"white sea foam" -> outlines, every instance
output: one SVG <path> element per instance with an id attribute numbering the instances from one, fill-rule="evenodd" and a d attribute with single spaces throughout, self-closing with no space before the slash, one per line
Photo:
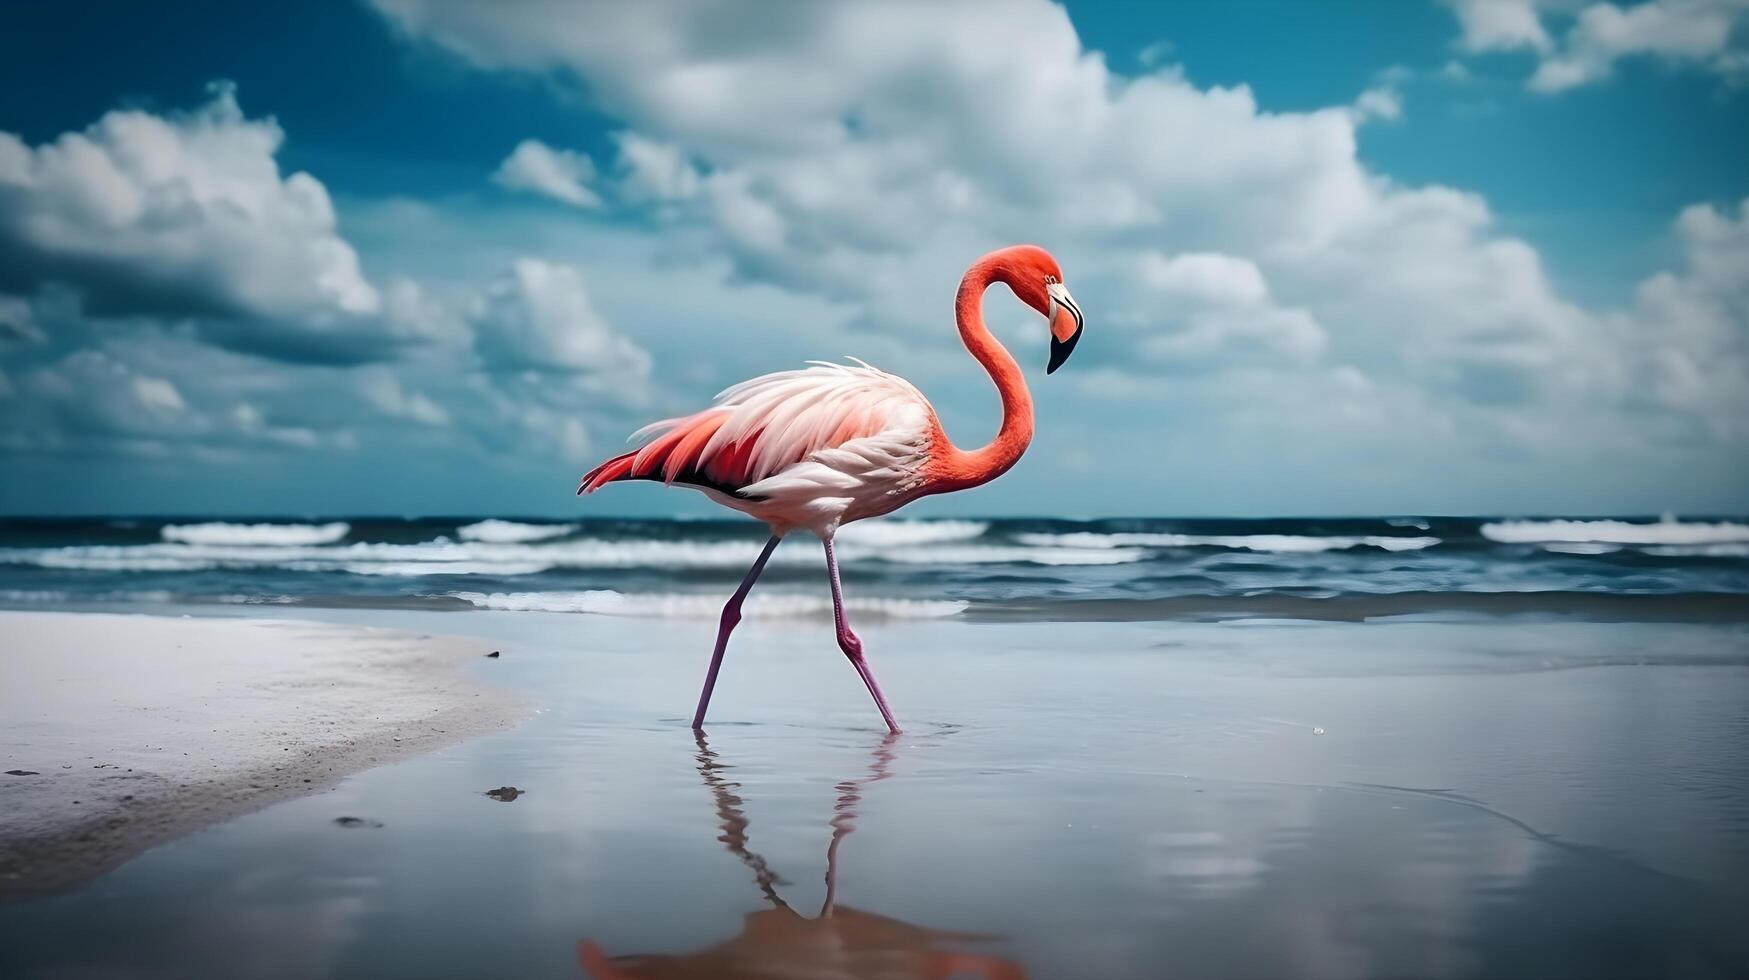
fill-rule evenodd
<path id="1" fill-rule="evenodd" d="M 1125 564 L 1141 560 L 1146 554 L 1144 550 L 1131 548 L 1096 548 L 989 546 L 966 545 L 962 546 L 939 546 L 882 552 L 878 556 L 881 560 L 901 564 L 1032 564 L 1056 566 Z M 845 560 L 849 561 L 858 556 L 853 552 L 845 551 Z"/>
<path id="2" fill-rule="evenodd" d="M 988 522 L 948 520 L 916 521 L 912 520 L 878 519 L 852 523 L 844 526 L 838 533 L 836 540 L 841 543 L 879 547 L 967 540 L 979 537 L 989 529 Z"/>
<path id="3" fill-rule="evenodd" d="M 1543 550 L 1553 553 L 1579 555 L 1597 555 L 1613 553 L 1621 550 L 1623 545 L 1600 542 L 1549 542 L 1539 545 Z"/>
<path id="4" fill-rule="evenodd" d="M 565 536 L 577 530 L 577 524 L 529 524 L 493 519 L 488 519 L 458 528 L 457 534 L 464 540 L 497 543 L 522 543 L 546 540 Z"/>
<path id="5" fill-rule="evenodd" d="M 1595 542 L 1628 545 L 1708 545 L 1724 543 L 1749 543 L 1749 525 L 1725 522 L 1683 522 L 1671 517 L 1652 523 L 1636 523 L 1612 520 L 1505 521 L 1483 524 L 1480 530 L 1484 537 L 1499 543 Z"/>
<path id="6" fill-rule="evenodd" d="M 725 597 L 713 594 L 625 594 L 610 589 L 568 592 L 531 592 L 503 593 L 455 592 L 450 594 L 480 608 L 493 610 L 584 613 L 634 617 L 711 619 L 720 615 Z M 946 618 L 958 614 L 970 605 L 963 601 L 907 599 L 851 596 L 845 601 L 849 612 L 880 617 L 908 619 Z M 743 606 L 743 615 L 753 618 L 828 618 L 833 614 L 830 596 L 775 593 L 753 593 Z"/>
<path id="7" fill-rule="evenodd" d="M 763 544 L 755 540 L 695 541 L 583 538 L 534 543 L 456 542 L 442 537 L 422 543 L 357 542 L 340 545 L 285 545 L 162 543 L 128 546 L 111 545 L 0 549 L 0 562 L 58 568 L 117 571 L 191 571 L 212 569 L 283 568 L 298 571 L 337 571 L 381 575 L 484 574 L 527 575 L 554 568 L 583 569 L 650 568 L 679 569 L 744 569 L 756 558 Z M 851 541 L 839 549 L 846 563 L 876 561 L 906 564 L 956 564 L 1030 563 L 1046 565 L 1102 565 L 1139 561 L 1146 553 L 1132 548 L 1025 547 L 969 544 L 874 544 Z M 775 552 L 772 564 L 790 567 L 817 567 L 823 562 L 820 548 L 804 535 Z M 962 526 L 955 533 L 971 533 Z"/>
<path id="8" fill-rule="evenodd" d="M 1643 549 L 1646 553 L 1664 557 L 1705 557 L 1736 558 L 1749 557 L 1749 543 L 1741 542 L 1721 542 L 1712 544 L 1684 546 L 1679 545 L 1667 546 L 1651 546 Z"/>
<path id="9" fill-rule="evenodd" d="M 143 590 L 84 593 L 56 590 L 0 590 L 0 602 L 15 603 L 28 603 L 105 602 L 168 603 L 179 598 L 173 593 L 162 590 Z"/>
<path id="10" fill-rule="evenodd" d="M 330 544 L 344 538 L 351 528 L 344 521 L 321 524 L 237 524 L 216 522 L 187 525 L 166 525 L 160 531 L 165 541 L 207 545 L 279 545 L 286 546 Z"/>
<path id="11" fill-rule="evenodd" d="M 1073 532 L 1060 534 L 1029 533 L 1015 536 L 1022 544 L 1042 548 L 1110 549 L 1160 547 L 1217 547 L 1258 552 L 1287 553 L 1311 553 L 1360 547 L 1371 547 L 1391 551 L 1421 550 L 1440 544 L 1442 539 L 1429 536 L 1316 536 L 1273 534 L 1233 535 L 1199 535 L 1151 532 L 1110 533 Z"/>
<path id="12" fill-rule="evenodd" d="M 176 557 L 147 554 L 128 554 L 132 549 L 104 549 L 111 553 L 87 554 L 100 549 L 69 548 L 65 549 L 43 549 L 21 561 L 11 553 L 0 556 L 0 560 L 30 564 L 45 568 L 76 570 L 126 572 L 182 572 L 203 571 L 221 567 L 217 562 L 188 557 Z"/>
<path id="13" fill-rule="evenodd" d="M 535 575 L 551 569 L 552 565 L 536 562 L 504 563 L 452 561 L 434 561 L 430 562 L 404 562 L 350 563 L 341 565 L 339 569 L 352 574 L 374 576 L 415 577 L 434 575 L 486 575 L 509 576 Z M 299 563 L 289 567 L 318 571 L 332 570 L 332 566 L 325 563 Z"/>

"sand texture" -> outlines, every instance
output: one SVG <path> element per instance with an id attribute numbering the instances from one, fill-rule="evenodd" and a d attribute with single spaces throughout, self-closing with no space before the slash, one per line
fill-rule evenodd
<path id="1" fill-rule="evenodd" d="M 323 789 L 349 773 L 507 726 L 527 713 L 515 696 L 477 682 L 457 668 L 491 651 L 479 642 L 303 622 L 56 613 L 0 613 L 0 878 L 0 898 L 53 892 L 90 879 L 149 847 L 276 800 Z"/>

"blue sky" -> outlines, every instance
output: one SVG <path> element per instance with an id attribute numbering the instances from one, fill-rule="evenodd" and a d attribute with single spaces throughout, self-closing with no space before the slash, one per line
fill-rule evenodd
<path id="1" fill-rule="evenodd" d="M 0 510 L 13 513 L 710 513 L 702 498 L 646 486 L 575 501 L 573 478 L 645 421 L 697 408 L 727 383 L 811 359 L 857 355 L 918 382 L 962 444 L 994 431 L 996 400 L 952 332 L 951 292 L 963 267 L 988 248 L 1030 239 L 1054 251 L 1088 316 L 1088 334 L 1067 369 L 1044 379 L 1044 325 L 1002 293 L 989 297 L 990 319 L 1033 374 L 1040 432 L 1026 460 L 996 485 L 926 503 L 926 513 L 1178 514 L 1744 512 L 1749 502 L 1749 5 L 1733 0 L 1102 4 L 605 5 L 377 0 L 260 7 L 209 3 L 7 4 L 0 16 Z"/>

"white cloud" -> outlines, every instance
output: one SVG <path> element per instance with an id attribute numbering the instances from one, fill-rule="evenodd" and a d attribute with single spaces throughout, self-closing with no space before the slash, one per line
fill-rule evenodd
<path id="1" fill-rule="evenodd" d="M 417 325 L 385 314 L 383 295 L 363 276 L 356 253 L 337 231 L 335 214 L 325 187 L 308 173 L 281 175 L 275 157 L 284 135 L 275 121 L 245 119 L 230 85 L 214 85 L 211 101 L 192 112 L 164 117 L 138 110 L 112 110 L 88 128 L 32 148 L 10 133 L 0 133 L 0 287 L 66 283 L 81 292 L 86 308 L 107 315 L 145 315 L 186 318 L 222 344 L 299 359 L 378 357 L 398 344 L 433 339 Z"/>
<path id="2" fill-rule="evenodd" d="M 1169 257 L 1153 253 L 1142 256 L 1138 278 L 1155 292 L 1146 302 L 1146 312 L 1134 317 L 1152 329 L 1138 347 L 1143 354 L 1161 365 L 1207 370 L 1211 361 L 1227 367 L 1239 367 L 1261 358 L 1306 363 L 1316 360 L 1328 346 L 1327 334 L 1307 310 L 1275 306 L 1260 268 L 1248 260 L 1218 253 L 1187 253 Z"/>
<path id="3" fill-rule="evenodd" d="M 1546 53 L 1551 47 L 1552 42 L 1543 25 L 1535 0 L 1446 0 L 1456 14 L 1462 29 L 1461 43 L 1465 49 L 1475 52 L 1524 48 Z"/>
<path id="4" fill-rule="evenodd" d="M 1359 120 L 1378 119 L 1389 121 L 1399 121 L 1403 114 L 1403 98 L 1399 89 L 1393 84 L 1382 84 L 1364 90 L 1354 103 L 1354 110 Z"/>
<path id="5" fill-rule="evenodd" d="M 1634 308 L 1611 318 L 1613 326 L 1624 332 L 1636 355 L 1631 380 L 1636 402 L 1704 421 L 1720 439 L 1749 437 L 1749 286 L 1749 201 L 1748 197 L 1738 204 L 1735 215 L 1703 204 L 1685 209 L 1675 226 L 1684 251 L 1686 270 L 1653 275 L 1638 286 Z"/>
<path id="6" fill-rule="evenodd" d="M 0 343 L 27 344 L 41 344 L 47 339 L 38 322 L 31 302 L 21 297 L 0 295 Z"/>
<path id="7" fill-rule="evenodd" d="M 631 132 L 621 132 L 615 138 L 619 148 L 619 166 L 622 172 L 621 190 L 630 200 L 659 202 L 682 201 L 696 196 L 701 182 L 700 175 L 677 146 L 650 139 Z"/>
<path id="8" fill-rule="evenodd" d="M 1527 84 L 1535 91 L 1557 92 L 1608 78 L 1619 60 L 1637 56 L 1655 57 L 1669 64 L 1697 67 L 1737 81 L 1749 76 L 1749 48 L 1745 47 L 1744 25 L 1749 22 L 1749 0 L 1652 0 L 1626 5 L 1604 2 L 1585 4 L 1568 0 L 1445 0 L 1455 11 L 1462 29 L 1462 47 L 1473 52 L 1524 49 L 1539 55 L 1539 65 Z M 1571 20 L 1558 44 L 1549 23 L 1556 20 Z"/>
<path id="9" fill-rule="evenodd" d="M 621 169 L 669 205 L 658 216 L 673 251 L 690 249 L 701 263 L 727 257 L 741 276 L 844 303 L 873 334 L 929 337 L 945 352 L 955 341 L 928 297 L 948 297 L 965 262 L 989 247 L 1031 239 L 1055 251 L 1090 318 L 1081 364 L 1229 367 L 1262 378 L 1253 410 L 1293 427 L 1288 408 L 1322 386 L 1390 408 L 1380 419 L 1420 418 L 1424 432 L 1475 433 L 1484 443 L 1570 445 L 1575 423 L 1627 407 L 1645 353 L 1606 326 L 1612 314 L 1589 311 L 1560 296 L 1532 247 L 1499 231 L 1484 199 L 1449 187 L 1405 187 L 1369 169 L 1356 155 L 1357 126 L 1401 111 L 1390 72 L 1358 104 L 1305 112 L 1264 112 L 1247 87 L 1198 89 L 1174 69 L 1120 77 L 1082 46 L 1062 7 L 1044 2 L 826 6 L 803 17 L 767 9 L 737 14 L 737 31 L 716 30 L 710 5 L 678 3 L 618 6 L 585 23 L 532 1 L 482 8 L 452 0 L 378 0 L 399 26 L 489 69 L 520 69 L 581 82 L 588 97 L 629 125 L 620 146 L 662 146 L 663 168 L 622 159 Z M 1517 46 L 1565 57 L 1544 29 L 1541 10 L 1503 2 L 1459 4 L 1471 48 Z M 1674 326 L 1659 335 L 1668 344 L 1699 343 Z M 1133 328 L 1099 333 L 1102 313 Z M 1717 413 L 1719 402 L 1690 400 L 1692 413 Z"/>
<path id="10" fill-rule="evenodd" d="M 601 317 L 591 302 L 580 272 L 572 267 L 529 257 L 517 260 L 509 272 L 489 285 L 475 302 L 469 318 L 476 331 L 476 344 L 486 363 L 497 368 L 572 372 L 588 375 L 607 387 L 628 391 L 640 389 L 648 378 L 652 361 L 646 351 L 616 331 Z"/>
<path id="11" fill-rule="evenodd" d="M 596 176 L 592 160 L 585 154 L 565 149 L 555 149 L 536 139 L 526 139 L 517 145 L 492 176 L 493 181 L 503 187 L 545 196 L 579 208 L 590 209 L 601 207 L 601 198 L 588 186 Z"/>
<path id="12" fill-rule="evenodd" d="M 360 368 L 357 375 L 357 387 L 364 399 L 387 415 L 408 419 L 431 426 L 448 426 L 451 418 L 445 410 L 423 394 L 407 391 L 386 367 Z"/>

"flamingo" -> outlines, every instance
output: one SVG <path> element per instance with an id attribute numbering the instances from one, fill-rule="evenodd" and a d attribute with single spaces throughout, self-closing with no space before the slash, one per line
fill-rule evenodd
<path id="1" fill-rule="evenodd" d="M 968 352 L 989 373 L 1002 401 L 1002 421 L 995 439 L 981 448 L 965 451 L 949 441 L 929 400 L 909 381 L 852 358 L 853 365 L 814 361 L 806 368 L 763 375 L 725 389 L 711 407 L 691 415 L 657 421 L 633 434 L 632 440 L 648 439 L 641 447 L 606 460 L 583 476 L 577 493 L 591 493 L 614 481 L 649 480 L 701 490 L 715 502 L 765 521 L 772 533 L 722 612 L 716 641 L 692 723 L 701 732 L 731 633 L 740 620 L 742 604 L 780 541 L 792 530 L 807 529 L 823 542 L 838 645 L 866 686 L 890 732 L 901 732 L 846 616 L 833 536 L 846 523 L 887 514 L 918 498 L 977 487 L 1006 473 L 1028 448 L 1034 429 L 1032 400 L 1019 365 L 984 324 L 981 297 L 992 284 L 1004 283 L 1020 301 L 1045 316 L 1052 336 L 1046 374 L 1057 371 L 1081 339 L 1084 315 L 1065 287 L 1058 261 L 1037 245 L 1018 245 L 991 252 L 974 263 L 962 277 L 955 304 L 957 327 Z"/>

